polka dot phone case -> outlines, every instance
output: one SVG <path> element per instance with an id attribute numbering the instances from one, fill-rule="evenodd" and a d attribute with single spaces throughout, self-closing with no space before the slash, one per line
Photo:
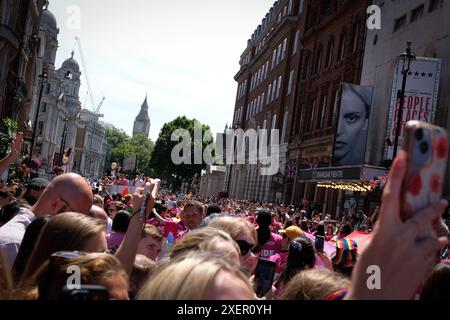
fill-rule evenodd
<path id="1" fill-rule="evenodd" d="M 401 214 L 404 221 L 412 217 L 419 210 L 439 202 L 442 196 L 442 192 L 447 164 L 448 152 L 448 138 L 447 131 L 443 128 L 439 127 L 420 121 L 415 120 L 407 122 L 406 127 L 404 148 L 408 155 L 408 165 L 406 177 L 403 184 L 403 197 Z"/>

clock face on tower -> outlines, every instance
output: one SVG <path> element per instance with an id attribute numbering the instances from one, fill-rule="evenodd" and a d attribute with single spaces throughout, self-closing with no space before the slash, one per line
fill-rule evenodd
<path id="1" fill-rule="evenodd" d="M 142 131 L 143 129 L 143 123 L 141 122 L 136 122 L 136 126 L 135 124 L 136 131 Z"/>

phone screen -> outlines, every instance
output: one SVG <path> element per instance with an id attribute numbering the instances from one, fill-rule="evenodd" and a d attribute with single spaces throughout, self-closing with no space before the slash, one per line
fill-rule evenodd
<path id="1" fill-rule="evenodd" d="M 315 248 L 317 252 L 323 252 L 325 239 L 323 236 L 316 236 L 315 241 Z"/>
<path id="2" fill-rule="evenodd" d="M 254 281 L 255 281 L 255 291 L 258 297 L 262 297 L 271 289 L 274 280 L 276 263 L 268 260 L 259 259 L 256 269 Z"/>

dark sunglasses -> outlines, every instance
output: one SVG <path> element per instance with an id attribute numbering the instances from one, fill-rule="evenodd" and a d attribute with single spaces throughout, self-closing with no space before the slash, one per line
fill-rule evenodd
<path id="1" fill-rule="evenodd" d="M 236 240 L 237 243 L 240 249 L 241 255 L 244 256 L 248 254 L 250 250 L 251 251 L 255 254 L 261 253 L 259 252 L 261 251 L 259 246 L 254 244 L 250 244 L 244 240 Z"/>

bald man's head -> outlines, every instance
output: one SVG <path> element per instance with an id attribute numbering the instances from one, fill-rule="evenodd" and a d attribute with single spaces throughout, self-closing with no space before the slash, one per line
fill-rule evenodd
<path id="1" fill-rule="evenodd" d="M 85 214 L 89 214 L 93 201 L 93 195 L 90 187 L 84 178 L 77 174 L 73 173 L 68 173 L 56 177 L 46 188 L 32 210 L 36 216 L 39 216 L 49 214 L 56 214 L 61 212 L 72 211 Z"/>

